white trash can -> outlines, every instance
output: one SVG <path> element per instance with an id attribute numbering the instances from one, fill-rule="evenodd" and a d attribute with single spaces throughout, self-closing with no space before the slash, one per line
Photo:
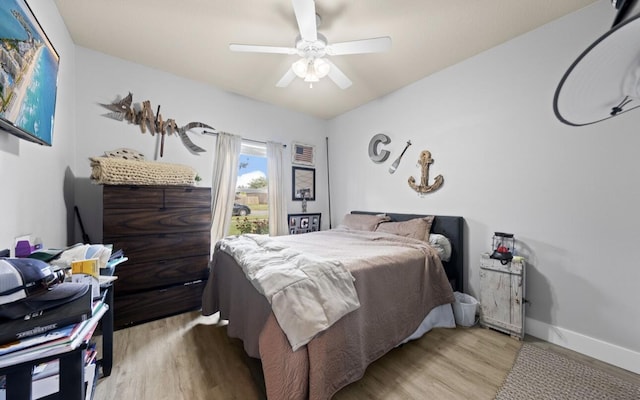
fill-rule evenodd
<path id="1" fill-rule="evenodd" d="M 455 300 L 453 304 L 453 308 L 456 324 L 461 326 L 470 327 L 476 324 L 476 313 L 479 302 L 473 297 L 467 294 L 458 292 L 454 292 Z"/>

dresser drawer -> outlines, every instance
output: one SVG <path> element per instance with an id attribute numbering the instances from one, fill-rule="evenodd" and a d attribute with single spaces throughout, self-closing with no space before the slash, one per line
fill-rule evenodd
<path id="1" fill-rule="evenodd" d="M 131 209 L 189 208 L 211 208 L 211 192 L 210 188 L 185 187 L 181 186 L 171 187 L 138 186 L 106 185 L 103 189 L 103 204 L 105 209 L 110 208 L 120 209 L 124 208 Z"/>
<path id="2" fill-rule="evenodd" d="M 105 236 L 104 242 L 112 244 L 114 249 L 121 249 L 131 262 L 135 263 L 165 260 L 202 255 L 209 256 L 210 250 L 210 234 L 208 230 L 201 232 L 191 232 L 172 234 L 164 234 L 133 236 Z"/>
<path id="3" fill-rule="evenodd" d="M 152 209 L 164 208 L 164 189 L 162 188 L 135 186 L 109 185 L 103 187 L 103 209 L 120 209 L 124 208 L 133 209 L 141 208 Z"/>
<path id="4" fill-rule="evenodd" d="M 211 227 L 211 213 L 209 208 L 189 208 L 185 209 L 175 208 L 166 208 L 153 210 L 143 209 L 104 209 L 103 216 L 103 229 L 105 237 L 112 237 L 118 235 L 139 235 L 165 233 L 172 233 L 202 231 L 209 231 Z"/>
<path id="5" fill-rule="evenodd" d="M 162 260 L 144 263 L 132 262 L 124 263 L 117 268 L 116 273 L 118 277 L 118 282 L 115 286 L 115 295 L 118 296 L 139 292 L 145 290 L 158 288 L 199 280 L 206 280 L 208 276 L 208 264 L 209 258 L 207 254 L 202 256 L 188 257 L 182 257 L 178 259 L 168 260 Z"/>
<path id="6" fill-rule="evenodd" d="M 169 208 L 175 208 L 173 207 L 184 208 L 190 207 L 197 208 L 206 208 L 211 210 L 211 193 L 210 188 L 166 188 L 165 190 L 164 207 Z"/>
<path id="7" fill-rule="evenodd" d="M 124 296 L 119 296 L 114 299 L 114 327 L 118 329 L 188 311 L 200 309 L 202 302 L 202 293 L 204 288 L 205 282 L 200 282 L 170 287 L 158 290 L 152 290 L 141 293 Z"/>

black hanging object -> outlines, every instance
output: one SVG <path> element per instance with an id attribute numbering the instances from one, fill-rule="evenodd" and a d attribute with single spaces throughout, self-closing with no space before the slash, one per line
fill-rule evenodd
<path id="1" fill-rule="evenodd" d="M 637 0 L 611 0 L 612 4 L 618 11 L 614 19 L 612 26 L 613 28 L 617 25 L 622 21 L 627 18 L 628 15 L 635 4 Z"/>
<path id="2" fill-rule="evenodd" d="M 623 111 L 623 107 L 625 106 L 633 100 L 628 98 L 630 97 L 629 96 L 625 96 L 625 97 L 621 102 L 621 103 L 614 107 L 613 107 L 611 113 L 610 111 L 610 115 L 614 116 Z"/>
<path id="3" fill-rule="evenodd" d="M 514 235 L 510 233 L 499 232 L 495 232 L 493 238 L 493 251 L 489 258 L 498 260 L 504 265 L 508 264 L 513 258 L 513 254 L 515 253 L 515 242 Z"/>
<path id="4" fill-rule="evenodd" d="M 640 37 L 640 5 L 638 0 L 619 0 L 612 3 L 618 11 L 613 27 L 595 41 L 575 60 L 566 72 L 559 83 L 554 96 L 553 107 L 556 117 L 563 123 L 574 126 L 582 126 L 597 123 L 620 115 L 640 106 L 640 60 L 638 56 L 640 49 L 638 38 Z"/>
<path id="5" fill-rule="evenodd" d="M 92 243 L 88 235 L 85 230 L 79 211 L 78 207 L 74 206 L 75 213 L 78 219 L 79 224 L 81 229 L 83 242 L 86 244 Z"/>

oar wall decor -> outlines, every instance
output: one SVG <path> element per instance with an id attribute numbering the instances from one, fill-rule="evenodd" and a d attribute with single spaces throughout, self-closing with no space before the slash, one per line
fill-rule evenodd
<path id="1" fill-rule="evenodd" d="M 403 156 L 408 148 L 412 144 L 411 141 L 407 141 L 407 143 L 404 149 L 398 158 L 394 161 L 389 169 L 389 173 L 392 174 L 395 172 Z"/>

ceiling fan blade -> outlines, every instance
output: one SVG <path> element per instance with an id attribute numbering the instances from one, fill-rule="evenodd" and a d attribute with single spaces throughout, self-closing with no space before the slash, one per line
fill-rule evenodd
<path id="1" fill-rule="evenodd" d="M 288 70 L 283 76 L 277 83 L 276 86 L 279 87 L 287 87 L 296 77 L 296 75 L 292 69 L 293 68 L 289 68 Z"/>
<path id="2" fill-rule="evenodd" d="M 336 43 L 326 46 L 326 53 L 330 55 L 341 55 L 354 54 L 371 53 L 388 51 L 391 47 L 391 37 L 380 37 L 376 38 L 359 40 Z"/>
<path id="3" fill-rule="evenodd" d="M 314 0 L 292 0 L 294 11 L 299 29 L 300 33 L 302 39 L 309 42 L 313 42 L 317 41 L 317 30 L 316 17 L 315 4 Z"/>
<path id="4" fill-rule="evenodd" d="M 297 53 L 297 48 L 282 47 L 270 46 L 254 45 L 234 44 L 230 44 L 229 47 L 231 51 L 240 52 L 249 52 L 266 53 L 283 54 L 287 54 L 292 55 Z"/>
<path id="5" fill-rule="evenodd" d="M 331 80 L 341 89 L 345 89 L 351 86 L 352 82 L 334 63 L 329 60 L 325 58 L 324 60 L 330 65 L 330 69 L 328 75 Z"/>

